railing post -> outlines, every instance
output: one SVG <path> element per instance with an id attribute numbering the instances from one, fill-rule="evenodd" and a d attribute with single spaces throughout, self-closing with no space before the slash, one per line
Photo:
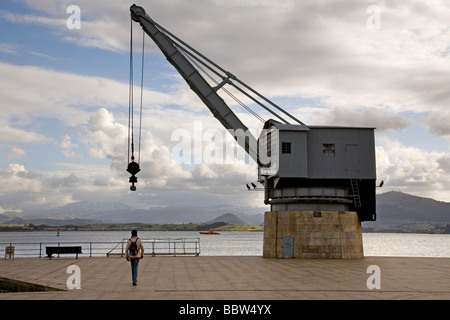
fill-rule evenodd
<path id="1" fill-rule="evenodd" d="M 39 246 L 39 258 L 41 258 L 42 250 L 42 244 L 40 241 Z"/>
<path id="2" fill-rule="evenodd" d="M 90 246 L 90 257 L 92 257 L 92 242 L 89 242 Z"/>

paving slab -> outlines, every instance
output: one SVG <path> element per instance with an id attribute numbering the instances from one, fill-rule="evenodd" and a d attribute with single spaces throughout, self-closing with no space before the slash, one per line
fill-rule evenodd
<path id="1" fill-rule="evenodd" d="M 132 286 L 130 262 L 118 257 L 81 257 L 77 259 L 69 257 L 53 258 L 21 258 L 0 260 L 0 277 L 24 281 L 61 289 L 62 291 L 0 293 L 0 300 L 128 300 L 275 300 L 332 299 L 355 300 L 390 299 L 400 300 L 421 299 L 450 299 L 450 258 L 380 257 L 368 257 L 352 260 L 290 259 L 269 259 L 253 256 L 220 256 L 178 257 L 156 256 L 140 260 L 138 286 Z M 78 266 L 80 271 L 80 289 L 68 289 L 67 282 L 72 273 L 67 273 L 67 268 L 72 265 Z M 368 272 L 368 266 L 379 266 L 380 289 L 369 289 L 367 284 L 369 277 L 376 275 L 372 272 Z"/>

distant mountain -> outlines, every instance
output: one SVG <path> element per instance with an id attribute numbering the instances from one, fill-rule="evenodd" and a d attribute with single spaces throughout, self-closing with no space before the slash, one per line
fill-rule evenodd
<path id="1" fill-rule="evenodd" d="M 99 202 L 89 201 L 78 201 L 61 206 L 48 209 L 44 209 L 38 208 L 22 212 L 19 216 L 26 217 L 34 217 L 60 219 L 73 219 L 78 218 L 97 219 L 98 213 L 119 212 L 123 212 L 133 210 L 133 208 L 127 205 L 120 203 Z"/>
<path id="2" fill-rule="evenodd" d="M 400 192 L 391 191 L 377 196 L 377 221 L 373 222 L 363 222 L 363 231 L 392 232 L 438 232 L 445 229 L 450 222 L 450 203 L 438 201 L 428 198 L 420 197 Z"/>
<path id="3" fill-rule="evenodd" d="M 185 208 L 152 208 L 150 209 L 145 209 L 126 211 L 104 212 L 96 215 L 97 218 L 106 221 L 112 221 L 121 223 L 132 222 L 138 222 L 154 224 L 185 223 L 189 222 L 196 223 L 227 222 L 223 220 L 228 217 L 230 221 L 233 221 L 240 225 L 261 225 L 265 219 L 263 214 L 252 215 L 238 214 L 230 214 L 232 213 L 223 214 L 218 210 L 209 208 L 207 209 Z M 217 220 L 218 215 L 221 217 L 226 216 L 221 220 Z"/>
<path id="4" fill-rule="evenodd" d="M 90 224 L 100 223 L 101 221 L 89 219 L 54 219 L 44 218 L 30 219 L 26 219 L 17 217 L 4 222 L 4 224 L 13 225 L 28 225 L 32 224 L 37 226 L 41 225 L 54 226 L 73 225 Z"/>
<path id="5" fill-rule="evenodd" d="M 240 218 L 236 215 L 232 213 L 227 213 L 220 216 L 209 222 L 210 223 L 223 222 L 227 224 L 238 225 L 248 225 L 249 223 Z"/>
<path id="6" fill-rule="evenodd" d="M 223 215 L 226 209 L 196 208 L 190 208 L 162 207 L 146 209 L 134 209 L 126 205 L 119 204 L 88 202 L 75 202 L 63 206 L 45 210 L 39 209 L 30 210 L 19 214 L 14 212 L 6 212 L 0 215 L 0 223 L 9 224 L 30 224 L 39 225 L 44 224 L 53 226 L 58 225 L 75 224 L 75 219 L 78 219 L 79 223 L 95 223 L 99 222 L 114 223 L 132 223 L 136 222 L 152 224 L 163 224 L 198 223 L 204 223 L 213 219 L 218 216 Z M 264 219 L 263 214 L 249 215 L 239 214 L 242 224 L 261 225 Z"/>
<path id="7" fill-rule="evenodd" d="M 154 224 L 171 224 L 186 223 L 190 222 L 195 223 L 208 221 L 215 216 L 213 210 L 209 209 L 183 208 L 168 208 L 156 208 L 132 210 L 123 210 L 107 212 L 101 212 L 96 215 L 97 218 L 106 221 L 110 221 L 120 223 L 138 222 Z"/>
<path id="8" fill-rule="evenodd" d="M 20 218 L 21 217 L 18 213 L 14 212 L 4 212 L 0 214 L 0 223 L 3 223 L 11 220 L 16 218 Z"/>
<path id="9" fill-rule="evenodd" d="M 450 222 L 450 203 L 437 201 L 429 198 L 420 197 L 400 192 L 391 191 L 377 196 L 377 220 L 413 220 L 425 222 Z"/>

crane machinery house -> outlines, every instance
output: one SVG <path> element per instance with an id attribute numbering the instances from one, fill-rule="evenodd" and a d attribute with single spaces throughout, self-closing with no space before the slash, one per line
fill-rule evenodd
<path id="1" fill-rule="evenodd" d="M 263 254 L 267 258 L 363 258 L 361 221 L 376 221 L 376 176 L 374 128 L 323 126 L 306 125 L 295 117 L 222 68 L 161 26 L 148 16 L 143 8 L 134 5 L 130 8 L 132 20 L 139 23 L 146 34 L 156 43 L 167 59 L 171 63 L 214 116 L 227 129 L 231 129 L 236 133 L 235 140 L 258 164 L 258 180 L 264 187 L 264 203 L 270 206 L 270 211 L 265 212 Z M 250 134 L 248 129 L 217 92 L 229 92 L 224 87 L 231 87 L 274 116 L 266 121 L 239 101 L 237 101 L 263 123 L 263 129 L 258 139 Z"/>
<path id="2" fill-rule="evenodd" d="M 271 205 L 271 211 L 321 210 L 344 211 L 348 210 L 357 211 L 361 221 L 376 221 L 375 198 L 376 179 L 375 160 L 374 128 L 343 127 L 323 126 L 287 125 L 270 119 L 265 125 L 259 140 L 263 139 L 267 144 L 267 153 L 272 159 L 276 158 L 277 162 L 269 167 L 260 166 L 258 171 L 259 181 L 265 183 L 265 203 Z M 277 130 L 277 143 L 271 142 L 274 130 Z M 277 149 L 272 151 L 274 145 Z M 272 154 L 277 151 L 277 155 Z"/>

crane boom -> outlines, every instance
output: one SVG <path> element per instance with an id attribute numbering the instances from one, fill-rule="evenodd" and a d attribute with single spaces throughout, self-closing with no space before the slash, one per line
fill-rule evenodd
<path id="1" fill-rule="evenodd" d="M 229 83 L 235 78 L 231 73 L 227 72 L 220 68 L 224 75 L 220 75 L 222 82 L 213 88 L 188 59 L 186 49 L 194 50 L 190 47 L 183 50 L 180 41 L 156 23 L 148 16 L 143 8 L 135 5 L 130 7 L 131 16 L 134 21 L 139 22 L 143 29 L 157 45 L 164 54 L 166 58 L 176 69 L 182 76 L 192 89 L 226 129 L 231 130 L 234 137 L 238 144 L 251 156 L 253 160 L 258 161 L 257 150 L 257 139 L 250 133 L 248 129 L 218 94 L 217 90 L 221 88 L 224 84 Z M 192 56 L 193 60 L 198 58 Z M 208 63 L 213 64 L 209 59 Z"/>

